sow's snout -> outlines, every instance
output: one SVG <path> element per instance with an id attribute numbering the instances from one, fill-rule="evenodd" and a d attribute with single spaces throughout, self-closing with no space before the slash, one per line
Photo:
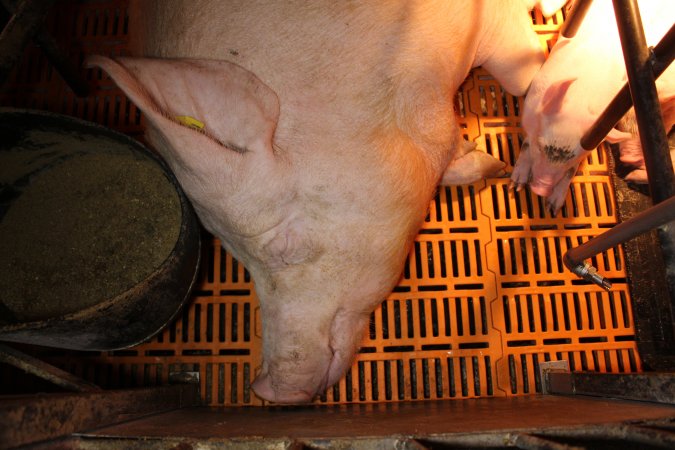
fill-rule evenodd
<path id="1" fill-rule="evenodd" d="M 332 325 L 327 329 L 318 326 L 322 321 L 297 319 L 292 325 L 277 328 L 273 325 L 263 330 L 264 356 L 260 372 L 251 386 L 258 397 L 271 402 L 288 404 L 307 403 L 323 393 L 340 379 L 352 363 L 352 359 L 358 348 L 370 314 L 338 312 L 332 320 Z M 277 320 L 272 322 L 279 325 L 281 321 Z"/>

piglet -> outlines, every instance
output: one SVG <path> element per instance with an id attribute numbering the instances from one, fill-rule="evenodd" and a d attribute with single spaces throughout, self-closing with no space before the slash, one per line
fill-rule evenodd
<path id="1" fill-rule="evenodd" d="M 554 213 L 562 207 L 572 178 L 575 174 L 580 163 L 589 153 L 580 146 L 581 137 L 594 122 L 627 80 L 625 66 L 611 0 L 594 0 L 575 37 L 568 39 L 562 38 L 554 45 L 548 59 L 534 79 L 524 102 L 522 124 L 526 137 L 511 177 L 512 184 L 519 190 L 528 183 L 533 193 L 546 198 L 547 207 Z M 670 0 L 642 0 L 639 5 L 648 44 L 655 45 L 670 27 L 675 19 L 675 10 Z M 627 142 L 636 137 L 633 133 L 613 128 L 605 139 L 611 143 Z M 671 95 L 665 87 L 672 83 L 664 81 L 675 76 L 675 69 L 671 69 L 662 75 L 660 94 L 665 98 Z M 630 146 L 626 146 L 625 154 L 627 159 Z"/>
<path id="2" fill-rule="evenodd" d="M 524 0 L 398 0 L 383 2 L 244 0 L 240 1 L 150 0 L 132 3 L 130 33 L 136 45 L 133 57 L 91 57 L 87 65 L 104 69 L 145 114 L 148 123 L 147 138 L 171 166 L 202 222 L 252 274 L 260 302 L 263 334 L 263 362 L 252 388 L 263 399 L 283 403 L 307 402 L 340 379 L 350 366 L 372 311 L 397 283 L 407 256 L 438 183 L 470 183 L 502 171 L 504 164 L 462 140 L 453 109 L 453 97 L 472 67 L 483 65 L 511 93 L 522 96 L 545 59 Z"/>
<path id="3" fill-rule="evenodd" d="M 631 109 L 617 125 L 617 129 L 629 133 L 631 137 L 619 143 L 619 148 L 620 160 L 628 169 L 627 173 L 623 178 L 627 181 L 639 184 L 644 184 L 648 182 L 647 173 L 644 160 L 643 150 L 641 144 L 634 109 Z M 672 129 L 675 124 L 675 95 L 668 96 L 669 93 L 675 94 L 675 91 L 665 88 L 658 79 L 657 85 L 664 127 L 669 134 L 671 163 L 675 168 L 675 146 L 671 143 L 675 137 L 672 132 Z M 671 80 L 675 74 L 675 70 L 669 70 L 661 76 Z"/>

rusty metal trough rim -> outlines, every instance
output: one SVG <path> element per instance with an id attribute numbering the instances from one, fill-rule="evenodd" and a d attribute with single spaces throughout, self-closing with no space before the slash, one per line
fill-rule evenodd
<path id="1" fill-rule="evenodd" d="M 0 107 L 0 117 L 7 114 L 43 117 L 64 122 L 70 122 L 78 126 L 88 128 L 95 132 L 109 135 L 121 144 L 125 144 L 148 157 L 160 165 L 168 179 L 175 188 L 180 200 L 181 210 L 181 219 L 179 235 L 175 244 L 162 263 L 141 282 L 115 296 L 104 300 L 92 306 L 70 313 L 44 319 L 5 325 L 0 325 L 0 341 L 24 342 L 17 339 L 8 338 L 3 334 L 32 330 L 39 330 L 47 328 L 52 324 L 74 320 L 79 321 L 103 312 L 113 306 L 134 296 L 138 296 L 139 286 L 146 285 L 150 281 L 156 281 L 175 260 L 179 249 L 189 243 L 191 230 L 198 228 L 197 220 L 191 205 L 171 170 L 162 158 L 137 141 L 128 136 L 98 124 L 73 117 L 40 110 Z M 196 233 L 196 261 L 192 275 L 186 290 L 185 294 L 173 313 L 163 322 L 161 326 L 143 338 L 134 339 L 131 343 L 110 348 L 83 348 L 80 350 L 117 350 L 135 346 L 151 338 L 157 334 L 176 317 L 190 298 L 190 294 L 199 274 L 199 265 L 201 258 L 201 240 L 198 231 Z M 80 348 L 68 347 L 74 349 Z"/>

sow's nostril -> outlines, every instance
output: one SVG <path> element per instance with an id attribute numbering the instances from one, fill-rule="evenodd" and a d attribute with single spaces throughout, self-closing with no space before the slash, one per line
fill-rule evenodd
<path id="1" fill-rule="evenodd" d="M 272 381 L 268 374 L 263 374 L 258 376 L 251 386 L 256 395 L 263 399 L 271 402 L 288 404 L 299 403 L 308 403 L 313 399 L 313 395 L 303 390 L 293 391 L 275 390 L 272 384 Z"/>

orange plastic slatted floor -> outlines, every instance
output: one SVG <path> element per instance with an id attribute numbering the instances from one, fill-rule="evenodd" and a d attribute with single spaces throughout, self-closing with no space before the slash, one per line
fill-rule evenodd
<path id="1" fill-rule="evenodd" d="M 603 150 L 592 154 L 574 179 L 562 212 L 555 219 L 545 210 L 542 200 L 528 191 L 508 192 L 508 178 L 493 179 L 467 186 L 440 189 L 429 210 L 429 214 L 411 252 L 399 285 L 373 314 L 370 329 L 350 373 L 320 398 L 319 403 L 369 402 L 521 395 L 540 392 L 539 362 L 567 359 L 572 369 L 609 372 L 639 371 L 641 367 L 635 343 L 631 305 L 621 250 L 612 250 L 595 258 L 594 265 L 615 284 L 610 293 L 579 280 L 562 266 L 562 255 L 568 250 L 616 223 L 613 191 Z M 127 350 L 105 353 L 60 353 L 50 359 L 58 365 L 106 387 L 127 387 L 167 383 L 171 372 L 199 371 L 202 395 L 209 405 L 262 405 L 249 387 L 261 359 L 261 330 L 254 284 L 244 267 L 222 250 L 217 240 L 205 234 L 203 262 L 193 301 L 178 320 L 149 342 Z M 87 99 L 76 99 L 36 49 L 30 49 L 0 99 L 1 105 L 43 109 L 91 120 L 139 138 L 142 133 L 142 118 L 135 106 L 100 72 L 86 72 L 95 90 Z M 522 141 L 519 112 L 523 100 L 506 94 L 484 70 L 473 70 L 457 96 L 457 112 L 466 137 L 513 167 Z M 76 61 L 81 62 L 86 54 L 124 55 L 128 22 L 125 1 L 61 2 L 50 18 L 50 31 Z M 564 18 L 561 12 L 546 22 L 538 13 L 532 19 L 544 48 L 548 48 Z"/>

